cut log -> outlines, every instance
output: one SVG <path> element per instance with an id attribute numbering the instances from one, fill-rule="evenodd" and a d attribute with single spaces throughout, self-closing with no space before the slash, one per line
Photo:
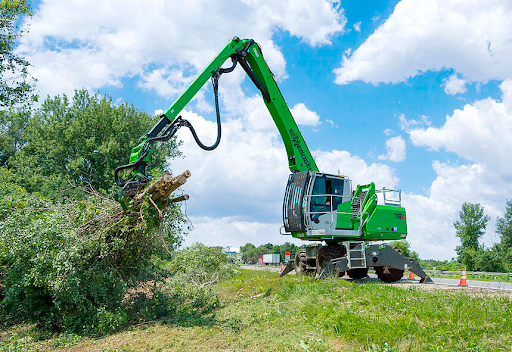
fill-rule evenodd
<path id="1" fill-rule="evenodd" d="M 184 194 L 186 195 L 183 195 L 179 197 L 174 198 L 169 200 L 170 203 L 174 203 L 188 200 L 189 199 L 189 195 L 188 194 Z"/>
<path id="2" fill-rule="evenodd" d="M 171 174 L 166 173 L 156 180 L 151 183 L 142 193 L 136 195 L 133 199 L 133 208 L 136 210 L 140 209 L 142 202 L 147 195 L 151 196 L 153 200 L 161 199 L 165 199 L 174 191 L 181 186 L 186 183 L 187 179 L 191 174 L 189 170 L 187 170 L 173 178 Z M 183 200 L 175 200 L 178 202 Z M 188 200 L 188 194 L 187 197 Z"/>

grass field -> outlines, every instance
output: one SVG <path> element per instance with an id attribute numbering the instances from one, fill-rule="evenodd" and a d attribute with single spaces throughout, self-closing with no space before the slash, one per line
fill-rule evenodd
<path id="1" fill-rule="evenodd" d="M 91 350 L 122 351 L 150 350 L 155 351 L 272 351 L 512 351 L 512 303 L 510 294 L 467 290 L 437 290 L 433 285 L 395 285 L 349 282 L 337 279 L 317 281 L 310 277 L 287 276 L 279 279 L 274 272 L 242 270 L 235 278 L 219 282 L 214 288 L 221 299 L 221 306 L 211 314 L 203 316 L 192 315 L 136 326 L 103 338 L 94 338 L 63 334 L 56 336 L 42 336 L 27 325 L 0 332 L 0 349 L 4 351 L 57 350 L 87 351 Z"/>

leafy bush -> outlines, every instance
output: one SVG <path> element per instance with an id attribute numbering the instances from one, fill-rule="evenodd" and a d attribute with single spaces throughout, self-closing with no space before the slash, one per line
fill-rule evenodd
<path id="1" fill-rule="evenodd" d="M 226 255 L 222 253 L 221 247 L 209 247 L 200 243 L 196 243 L 191 246 L 180 251 L 175 255 L 170 265 L 170 269 L 176 272 L 175 277 L 179 277 L 183 281 L 198 286 L 205 286 L 215 282 L 223 278 L 227 278 L 232 276 L 237 272 L 239 265 L 235 263 L 231 263 Z"/>
<path id="2" fill-rule="evenodd" d="M 143 206 L 140 213 L 128 215 L 124 214 L 117 202 L 97 195 L 82 201 L 60 204 L 29 193 L 14 183 L 10 172 L 1 168 L 0 179 L 0 280 L 0 320 L 6 324 L 28 321 L 53 330 L 98 333 L 107 333 L 115 330 L 132 320 L 139 320 L 138 314 L 150 304 L 140 305 L 141 310 L 133 309 L 126 297 L 128 293 L 139 288 L 147 281 L 162 281 L 165 273 L 158 269 L 155 255 L 161 253 L 163 242 L 176 239 L 183 221 L 176 207 L 167 210 L 174 221 L 162 228 L 154 207 Z M 157 296 L 152 291 L 148 301 Z"/>
<path id="3" fill-rule="evenodd" d="M 239 266 L 237 263 L 231 263 L 226 255 L 224 255 L 219 247 L 209 247 L 199 243 L 196 243 L 190 247 L 178 251 L 172 260 L 169 266 L 174 273 L 172 277 L 166 282 L 166 292 L 172 297 L 171 301 L 178 319 L 187 321 L 192 319 L 193 321 L 200 314 L 208 313 L 219 305 L 219 299 L 215 292 L 209 286 L 221 279 L 232 277 L 238 272 Z"/>

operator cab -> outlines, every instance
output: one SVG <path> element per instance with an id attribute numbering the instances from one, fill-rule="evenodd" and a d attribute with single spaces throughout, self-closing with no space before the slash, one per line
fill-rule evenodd
<path id="1" fill-rule="evenodd" d="M 336 226 L 339 205 L 343 203 L 351 201 L 351 182 L 349 178 L 344 176 L 334 175 L 310 171 L 304 171 L 302 172 L 292 173 L 289 178 L 285 193 L 283 205 L 283 219 L 286 232 L 299 232 L 309 230 L 329 229 L 334 230 Z"/>

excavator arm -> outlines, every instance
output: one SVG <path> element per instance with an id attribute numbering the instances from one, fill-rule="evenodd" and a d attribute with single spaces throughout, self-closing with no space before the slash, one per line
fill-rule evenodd
<path id="1" fill-rule="evenodd" d="M 129 164 L 123 165 L 117 168 L 114 174 L 117 185 L 124 188 L 119 197 L 132 197 L 150 181 L 146 168 L 150 159 L 152 143 L 171 139 L 180 127 L 185 127 L 189 128 L 195 140 L 200 147 L 206 150 L 213 150 L 218 146 L 221 136 L 221 126 L 218 99 L 218 83 L 220 75 L 233 71 L 237 64 L 241 66 L 261 93 L 265 104 L 271 115 L 282 137 L 288 157 L 289 169 L 293 172 L 310 170 L 318 171 L 316 164 L 276 83 L 275 79 L 264 58 L 260 46 L 251 39 L 240 39 L 236 36 L 224 47 L 169 108 L 162 114 L 160 119 L 146 135 L 141 137 L 139 145 L 132 149 Z M 212 80 L 215 99 L 218 129 L 217 141 L 211 146 L 206 146 L 199 139 L 191 123 L 178 115 L 209 79 Z M 131 179 L 124 181 L 118 177 L 121 170 L 132 169 L 134 174 Z M 221 66 L 231 58 L 232 65 L 226 69 Z"/>

